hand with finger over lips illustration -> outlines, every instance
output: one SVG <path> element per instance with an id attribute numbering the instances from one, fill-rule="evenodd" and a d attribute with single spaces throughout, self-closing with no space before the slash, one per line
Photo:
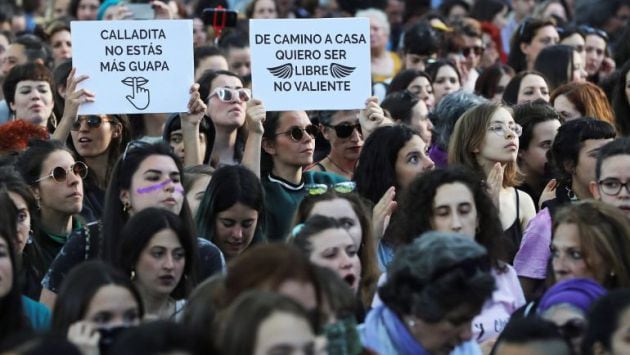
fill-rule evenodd
<path id="1" fill-rule="evenodd" d="M 127 77 L 120 82 L 132 88 L 131 95 L 125 95 L 126 99 L 138 110 L 145 110 L 149 106 L 150 102 L 150 94 L 149 89 L 142 87 L 148 83 L 148 79 L 141 77 Z"/>

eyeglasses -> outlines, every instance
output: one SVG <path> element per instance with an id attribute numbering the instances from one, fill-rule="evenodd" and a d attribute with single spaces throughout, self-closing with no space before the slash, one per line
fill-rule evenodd
<path id="1" fill-rule="evenodd" d="M 619 180 L 614 178 L 607 178 L 609 179 L 600 180 L 598 183 L 602 192 L 607 195 L 614 196 L 618 195 L 621 191 L 623 186 L 628 194 L 630 194 L 630 181 L 623 183 Z"/>
<path id="2" fill-rule="evenodd" d="M 314 139 L 316 134 L 317 134 L 318 130 L 316 126 L 311 124 L 303 128 L 296 126 L 291 127 L 289 130 L 282 132 L 277 133 L 273 136 L 284 135 L 288 135 L 292 140 L 296 142 L 300 142 L 303 138 L 305 133 L 309 135 Z"/>
<path id="3" fill-rule="evenodd" d="M 356 186 L 356 183 L 352 181 L 342 182 L 336 183 L 332 185 L 322 184 L 310 184 L 305 186 L 305 189 L 308 195 L 320 195 L 326 192 L 331 189 L 337 192 L 342 193 L 349 193 L 355 190 Z"/>
<path id="4" fill-rule="evenodd" d="M 61 183 L 66 181 L 68 176 L 71 171 L 74 175 L 84 179 L 87 175 L 88 171 L 88 167 L 84 162 L 78 161 L 71 165 L 68 169 L 66 169 L 60 166 L 53 168 L 49 175 L 41 177 L 34 182 L 39 182 L 51 178 L 57 183 Z"/>
<path id="5" fill-rule="evenodd" d="M 233 89 L 225 87 L 219 87 L 214 90 L 210 95 L 210 97 L 216 95 L 221 101 L 226 102 L 234 102 L 238 98 L 242 102 L 248 102 L 251 98 L 251 94 L 249 90 L 244 88 L 237 89 Z"/>
<path id="6" fill-rule="evenodd" d="M 338 138 L 346 138 L 350 137 L 353 133 L 355 129 L 357 130 L 359 134 L 362 134 L 361 126 L 359 123 L 351 124 L 345 123 L 341 123 L 343 124 L 333 125 L 324 125 L 333 129 L 334 129 L 336 134 Z"/>
<path id="7" fill-rule="evenodd" d="M 87 124 L 89 128 L 99 128 L 103 122 L 113 122 L 109 119 L 105 119 L 99 116 L 94 115 L 90 115 L 90 116 L 79 117 L 73 124 L 71 128 L 72 131 L 76 131 L 80 130 L 81 125 L 84 120 Z"/>
<path id="8" fill-rule="evenodd" d="M 508 126 L 502 123 L 492 123 L 488 128 L 488 130 L 500 136 L 505 136 L 508 131 L 508 130 L 513 132 L 516 136 L 520 137 L 522 133 L 522 128 L 523 127 L 518 124 L 516 124 Z"/>
<path id="9" fill-rule="evenodd" d="M 583 33 L 584 36 L 593 34 L 598 36 L 605 40 L 607 43 L 609 40 L 608 34 L 604 31 L 590 26 L 584 25 L 582 25 L 578 27 L 578 30 Z"/>
<path id="10" fill-rule="evenodd" d="M 480 56 L 484 52 L 484 48 L 480 46 L 474 46 L 472 47 L 465 47 L 460 49 L 460 52 L 464 55 L 462 56 L 468 57 L 471 53 L 471 52 L 475 54 L 476 56 Z"/>

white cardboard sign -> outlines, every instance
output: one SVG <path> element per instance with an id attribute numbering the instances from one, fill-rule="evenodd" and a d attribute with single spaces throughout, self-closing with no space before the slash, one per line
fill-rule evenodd
<path id="1" fill-rule="evenodd" d="M 192 20 L 152 20 L 132 21 L 71 21 L 71 28 L 73 48 L 73 66 L 77 68 L 76 75 L 88 75 L 89 79 L 79 85 L 95 93 L 95 102 L 82 104 L 78 114 L 152 113 L 185 112 L 190 97 L 189 90 L 194 82 Z"/>
<path id="2" fill-rule="evenodd" d="M 271 111 L 294 110 L 320 110 L 359 109 L 365 107 L 365 101 L 371 94 L 371 78 L 369 18 L 331 18 L 329 19 L 298 19 L 250 20 L 250 41 L 252 61 L 252 82 L 253 96 L 263 101 L 266 109 Z"/>

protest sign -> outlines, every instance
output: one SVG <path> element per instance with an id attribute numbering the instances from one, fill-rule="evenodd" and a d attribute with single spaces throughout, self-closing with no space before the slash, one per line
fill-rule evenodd
<path id="1" fill-rule="evenodd" d="M 78 114 L 151 113 L 182 112 L 187 111 L 187 104 L 190 98 L 189 89 L 194 82 L 192 24 L 192 20 L 147 20 L 145 21 L 72 21 L 71 26 L 73 49 L 73 65 L 76 69 L 77 75 L 88 75 L 89 79 L 79 85 L 95 93 L 95 102 L 82 104 Z"/>
<path id="2" fill-rule="evenodd" d="M 329 19 L 308 19 L 250 20 L 250 41 L 252 60 L 252 87 L 254 97 L 263 100 L 266 110 L 312 110 L 358 109 L 365 107 L 365 101 L 371 94 L 371 79 L 369 18 L 331 18 Z"/>

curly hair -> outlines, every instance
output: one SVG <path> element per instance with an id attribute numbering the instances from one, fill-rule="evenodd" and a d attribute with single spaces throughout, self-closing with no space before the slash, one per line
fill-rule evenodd
<path id="1" fill-rule="evenodd" d="M 496 238 L 503 233 L 498 211 L 487 193 L 485 185 L 478 180 L 473 172 L 463 166 L 451 166 L 447 168 L 430 171 L 415 179 L 410 185 L 406 193 L 400 198 L 398 208 L 394 214 L 383 238 L 384 242 L 395 247 L 409 244 L 417 237 L 426 232 L 433 230 L 432 222 L 434 215 L 434 200 L 438 189 L 445 184 L 461 183 L 469 189 L 473 196 L 475 205 L 478 215 L 478 223 L 479 227 L 475 236 L 475 240 L 486 248 L 492 265 L 500 269 L 499 260 L 505 258 L 504 246 L 501 239 Z"/>
<path id="2" fill-rule="evenodd" d="M 0 142 L 0 152 L 7 152 L 20 151 L 26 149 L 28 146 L 28 142 L 33 139 L 46 140 L 50 137 L 47 130 L 41 126 L 30 123 L 23 120 L 15 120 L 0 126 L 0 136 L 2 139 Z"/>

